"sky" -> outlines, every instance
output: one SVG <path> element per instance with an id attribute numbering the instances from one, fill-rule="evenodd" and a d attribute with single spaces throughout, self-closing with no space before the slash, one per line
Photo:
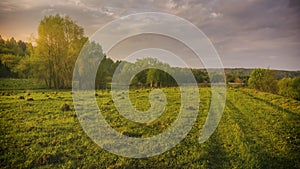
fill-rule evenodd
<path id="1" fill-rule="evenodd" d="M 52 15 L 57 13 L 70 16 L 77 24 L 84 28 L 86 36 L 91 36 L 99 29 L 109 22 L 124 16 L 141 12 L 163 12 L 175 15 L 183 18 L 194 24 L 207 36 L 214 46 L 219 55 L 224 67 L 237 68 L 253 68 L 258 67 L 287 70 L 300 70 L 300 0 L 164 0 L 66 0 L 62 1 L 48 0 L 17 0 L 13 1 L 9 0 L 0 0 L 0 34 L 4 39 L 12 37 L 18 40 L 30 41 L 32 36 L 37 37 L 37 30 L 40 20 L 46 15 Z M 179 49 L 176 43 L 167 42 L 175 49 Z M 123 55 L 120 52 L 116 55 Z M 134 42 L 129 40 L 127 43 Z"/>

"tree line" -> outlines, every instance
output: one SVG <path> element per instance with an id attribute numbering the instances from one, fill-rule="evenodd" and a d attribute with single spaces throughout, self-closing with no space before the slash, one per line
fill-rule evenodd
<path id="1" fill-rule="evenodd" d="M 293 78 L 287 77 L 277 80 L 275 75 L 275 71 L 273 70 L 267 69 L 257 68 L 252 71 L 249 79 L 248 82 L 249 87 L 265 92 L 268 92 L 281 95 L 284 96 L 298 100 L 300 100 L 300 76 L 297 76 Z"/>
<path id="2" fill-rule="evenodd" d="M 34 78 L 45 83 L 48 88 L 62 89 L 63 88 L 71 88 L 74 67 L 77 57 L 81 51 L 82 48 L 85 44 L 91 46 L 88 52 L 97 51 L 92 55 L 97 55 L 96 57 L 101 58 L 102 62 L 98 68 L 96 79 L 96 88 L 106 88 L 110 82 L 114 72 L 121 61 L 114 61 L 109 58 L 103 53 L 100 45 L 93 42 L 89 42 L 87 37 L 84 36 L 84 30 L 67 16 L 61 16 L 57 14 L 52 16 L 45 16 L 40 22 L 38 29 L 38 36 L 35 40 L 36 44 L 34 47 L 31 43 L 20 41 L 17 42 L 12 38 L 6 41 L 1 38 L 1 44 L 0 48 L 1 54 L 0 62 L 1 68 L 1 77 L 9 77 Z M 156 87 L 161 86 L 172 86 L 176 85 L 175 81 L 165 72 L 154 69 L 151 69 L 140 72 L 133 80 L 131 85 Z M 205 70 L 201 70 L 193 69 L 197 82 L 209 82 L 208 75 Z M 184 69 L 178 68 L 174 68 L 179 74 L 183 74 Z M 126 67 L 131 66 L 127 62 L 123 69 L 126 75 Z M 86 67 L 91 67 L 92 63 L 87 62 Z M 156 63 L 160 64 L 157 60 L 151 60 Z M 143 61 L 138 61 L 137 64 L 139 64 Z"/>
<path id="3" fill-rule="evenodd" d="M 12 36 L 12 38 L 5 40 L 0 36 L 0 54 L 1 58 L 0 63 L 0 71 L 1 77 L 25 77 L 27 73 L 28 70 L 23 66 L 27 64 L 25 60 L 33 53 L 33 47 L 31 43 L 20 41 L 22 40 L 16 41 Z"/>
<path id="4" fill-rule="evenodd" d="M 5 40 L 0 36 L 0 73 L 1 77 L 28 78 L 33 78 L 44 82 L 48 88 L 62 89 L 63 88 L 71 88 L 72 83 L 73 71 L 83 71 L 78 74 L 84 74 L 85 69 L 80 68 L 74 69 L 75 62 L 80 52 L 88 52 L 87 55 L 95 55 L 95 58 L 102 59 L 101 63 L 97 70 L 95 85 L 97 89 L 103 89 L 109 87 L 113 77 L 114 73 L 119 66 L 121 67 L 118 71 L 125 77 L 132 68 L 138 66 L 142 67 L 150 64 L 163 66 L 165 71 L 157 69 L 151 68 L 141 71 L 132 78 L 130 82 L 130 86 L 149 87 L 158 87 L 177 86 L 177 82 L 168 72 L 172 72 L 182 78 L 186 77 L 187 68 L 174 68 L 167 64 L 159 62 L 157 59 L 149 58 L 137 60 L 134 64 L 127 62 L 121 65 L 119 61 L 114 61 L 104 54 L 100 45 L 93 42 L 89 42 L 87 37 L 85 37 L 83 28 L 79 26 L 67 16 L 56 15 L 46 16 L 40 21 L 38 28 L 38 36 L 35 40 L 36 46 L 29 42 L 17 41 L 13 38 Z M 277 71 L 265 69 L 246 69 L 238 68 L 236 69 L 225 69 L 226 81 L 230 83 L 237 83 L 244 84 L 261 91 L 276 93 L 289 97 L 299 99 L 299 81 L 300 71 Z M 191 69 L 197 83 L 210 83 L 210 78 L 205 69 Z M 211 78 L 215 83 L 224 80 L 222 75 L 214 74 Z M 94 61 L 90 57 L 84 60 L 87 68 L 90 68 Z M 81 51 L 84 45 L 89 46 L 84 48 L 89 51 Z M 187 84 L 192 80 L 186 79 Z M 84 81 L 84 76 L 80 78 Z"/>

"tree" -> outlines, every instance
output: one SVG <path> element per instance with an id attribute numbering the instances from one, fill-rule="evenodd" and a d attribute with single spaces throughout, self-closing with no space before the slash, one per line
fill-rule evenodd
<path id="1" fill-rule="evenodd" d="M 281 79 L 278 83 L 278 94 L 282 95 L 283 96 L 295 99 L 300 100 L 300 77 L 299 77 L 292 78 L 285 78 Z"/>
<path id="2" fill-rule="evenodd" d="M 104 55 L 101 47 L 98 43 L 94 42 L 87 41 L 82 49 L 78 58 L 76 62 L 76 66 L 74 69 L 74 80 L 78 81 L 79 82 L 79 86 L 78 87 L 82 89 L 91 89 L 96 85 L 96 87 L 97 87 L 99 78 L 102 74 L 98 72 L 98 73 L 93 71 L 97 71 L 99 61 L 104 58 Z M 95 77 L 92 77 L 93 73 L 96 73 L 96 84 L 95 83 Z"/>
<path id="3" fill-rule="evenodd" d="M 147 73 L 148 69 L 146 69 L 142 71 L 137 74 L 133 77 L 131 81 L 131 85 L 136 86 L 146 86 L 147 80 Z"/>
<path id="4" fill-rule="evenodd" d="M 220 83 L 225 82 L 225 77 L 221 74 L 219 74 L 215 72 L 213 72 L 211 76 L 212 76 L 211 79 L 211 83 Z"/>
<path id="5" fill-rule="evenodd" d="M 31 71 L 33 70 L 32 67 L 32 61 L 30 56 L 26 56 L 21 59 L 20 60 L 16 66 L 13 70 L 17 73 L 18 73 L 18 76 L 22 78 L 27 78 L 31 77 L 33 72 Z"/>
<path id="6" fill-rule="evenodd" d="M 192 69 L 192 72 L 197 82 L 197 83 L 210 82 L 210 80 L 208 74 L 206 70 L 196 69 Z"/>
<path id="7" fill-rule="evenodd" d="M 268 69 L 256 68 L 251 73 L 248 82 L 249 87 L 262 91 L 266 92 L 277 93 L 277 82 L 274 75 L 274 71 Z"/>
<path id="8" fill-rule="evenodd" d="M 112 59 L 106 57 L 106 55 L 104 55 L 102 60 L 98 68 L 97 74 L 96 77 L 96 88 L 99 89 L 103 89 L 107 87 L 107 84 L 111 82 L 113 74 L 115 70 L 117 64 L 114 63 Z"/>
<path id="9" fill-rule="evenodd" d="M 1 66 L 3 70 L 2 71 L 7 73 L 5 74 L 9 74 L 9 77 L 16 77 L 18 73 L 16 68 L 18 65 L 21 59 L 20 57 L 15 55 L 9 54 L 4 54 L 0 55 L 0 61 L 2 66 Z M 6 77 L 2 75 L 1 77 Z"/>
<path id="10" fill-rule="evenodd" d="M 150 87 L 161 87 L 165 86 L 169 84 L 169 76 L 166 72 L 170 71 L 170 66 L 167 64 L 160 62 L 158 59 L 149 57 L 150 58 L 145 58 L 141 60 L 138 60 L 136 64 L 140 66 L 144 65 L 148 65 L 153 68 L 148 69 L 146 75 L 147 75 L 146 79 L 146 83 L 149 84 Z"/>
<path id="11" fill-rule="evenodd" d="M 43 18 L 40 23 L 38 28 L 38 32 L 37 45 L 35 55 L 37 57 L 36 62 L 37 65 L 36 76 L 40 78 L 42 77 L 46 84 L 50 88 L 65 88 L 71 86 L 72 76 L 75 62 L 80 50 L 87 39 L 83 35 L 83 29 L 80 27 L 67 16 L 62 17 L 58 14 L 54 16 L 47 16 Z"/>
<path id="12" fill-rule="evenodd" d="M 293 78 L 293 80 L 292 87 L 295 94 L 294 97 L 295 98 L 293 99 L 300 100 L 300 77 L 297 77 Z"/>
<path id="13" fill-rule="evenodd" d="M 158 69 L 156 69 L 152 68 L 148 70 L 147 75 L 147 81 L 146 79 L 147 83 L 151 86 L 149 87 L 158 87 L 162 77 L 161 78 L 162 74 Z"/>
<path id="14" fill-rule="evenodd" d="M 116 82 L 121 85 L 126 85 L 129 79 L 130 81 L 130 85 L 133 86 L 146 86 L 155 87 L 172 86 L 176 85 L 176 84 L 175 80 L 166 72 L 170 72 L 172 70 L 170 66 L 167 64 L 161 62 L 160 63 L 158 59 L 148 57 L 150 58 L 139 59 L 134 63 L 127 62 L 123 62 L 119 65 L 119 69 L 116 72 L 118 76 L 115 77 Z M 115 64 L 118 65 L 118 63 Z"/>
<path id="15" fill-rule="evenodd" d="M 31 65 L 29 61 L 30 56 L 33 52 L 33 47 L 31 43 L 24 42 L 20 40 L 17 42 L 13 37 L 5 41 L 2 38 L 0 34 L 0 71 L 1 77 L 26 77 L 26 79 L 29 75 Z"/>

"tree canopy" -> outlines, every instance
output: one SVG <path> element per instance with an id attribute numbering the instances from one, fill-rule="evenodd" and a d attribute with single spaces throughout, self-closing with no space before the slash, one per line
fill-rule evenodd
<path id="1" fill-rule="evenodd" d="M 26 63 L 25 65 L 25 60 L 27 60 L 29 56 L 33 54 L 33 47 L 31 43 L 20 41 L 22 40 L 16 41 L 12 36 L 12 38 L 5 40 L 0 36 L 0 77 L 23 77 L 27 78 L 29 75 L 28 69 L 30 68 Z M 27 71 L 24 70 L 26 69 Z"/>
<path id="2" fill-rule="evenodd" d="M 277 82 L 274 75 L 274 71 L 273 71 L 269 69 L 255 68 L 251 73 L 248 82 L 249 87 L 254 88 L 261 91 L 275 93 L 277 92 Z"/>
<path id="3" fill-rule="evenodd" d="M 281 79 L 278 83 L 278 89 L 279 87 L 278 94 L 279 94 L 283 96 L 289 97 L 295 99 L 300 100 L 300 77 L 296 77 L 294 78 L 285 78 Z"/>
<path id="4" fill-rule="evenodd" d="M 83 29 L 79 26 L 67 16 L 63 17 L 58 14 L 54 16 L 46 16 L 40 23 L 38 29 L 38 34 L 36 50 L 36 65 L 37 73 L 36 77 L 44 80 L 46 84 L 49 88 L 65 88 L 71 86 L 72 76 L 75 62 L 80 50 L 86 41 L 87 39 L 83 33 Z"/>

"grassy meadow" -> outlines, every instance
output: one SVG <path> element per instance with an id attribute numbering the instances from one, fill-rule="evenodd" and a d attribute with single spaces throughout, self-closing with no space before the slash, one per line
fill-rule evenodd
<path id="1" fill-rule="evenodd" d="M 8 80 L 1 79 L 0 96 L 0 128 L 0 168 L 127 168 L 298 168 L 300 164 L 300 101 L 295 100 L 272 94 L 260 92 L 245 88 L 228 88 L 226 106 L 220 123 L 214 134 L 203 144 L 198 143 L 198 139 L 209 109 L 210 97 L 210 87 L 199 87 L 201 101 L 198 117 L 192 129 L 186 138 L 172 149 L 160 155 L 141 159 L 134 159 L 122 157 L 112 154 L 101 148 L 88 137 L 83 130 L 77 118 L 72 102 L 72 94 L 70 90 L 46 90 L 40 89 L 39 85 L 34 86 L 15 79 Z M 149 137 L 160 133 L 169 127 L 177 117 L 180 104 L 180 97 L 179 88 L 163 88 L 168 100 L 168 104 L 162 116 L 158 119 L 148 124 L 134 123 L 119 115 L 112 101 L 110 91 L 96 91 L 98 105 L 107 121 L 117 131 L 132 137 Z M 150 105 L 148 101 L 150 89 L 131 89 L 130 94 L 131 101 L 138 110 L 147 110 Z M 70 110 L 62 110 L 61 107 L 64 103 L 70 105 Z"/>

